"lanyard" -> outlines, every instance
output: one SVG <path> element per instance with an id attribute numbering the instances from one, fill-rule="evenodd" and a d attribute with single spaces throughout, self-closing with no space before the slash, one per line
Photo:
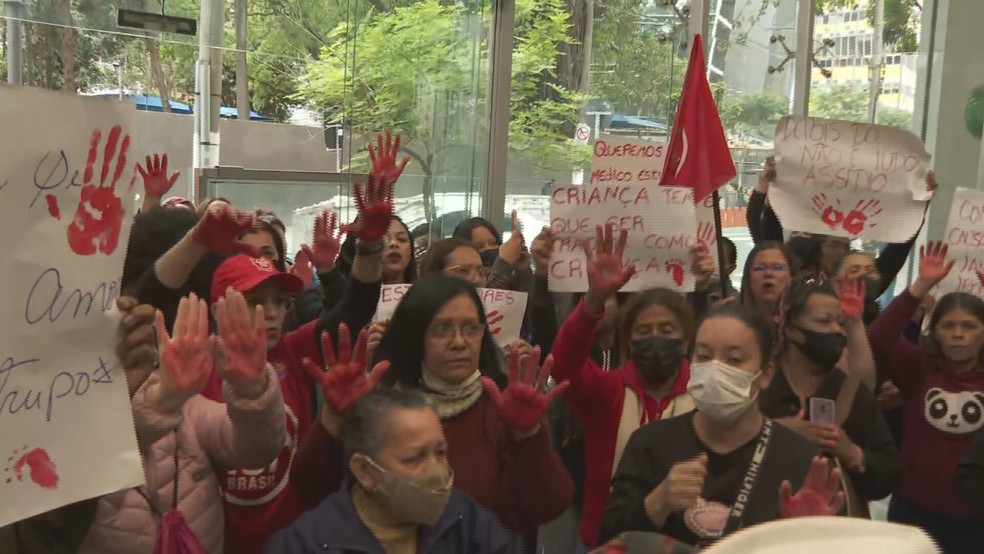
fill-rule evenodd
<path id="1" fill-rule="evenodd" d="M 725 536 L 742 528 L 744 512 L 751 497 L 752 491 L 765 458 L 772 432 L 772 419 L 766 419 L 762 428 L 754 453 L 741 483 L 741 487 L 729 514 L 728 520 L 721 535 Z"/>

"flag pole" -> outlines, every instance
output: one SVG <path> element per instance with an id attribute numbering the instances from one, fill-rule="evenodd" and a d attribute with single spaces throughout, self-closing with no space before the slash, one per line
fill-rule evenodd
<path id="1" fill-rule="evenodd" d="M 727 279 L 724 260 L 723 231 L 722 219 L 720 211 L 718 190 L 716 189 L 712 192 L 713 206 L 713 217 L 715 229 L 715 240 L 717 253 L 717 265 L 719 276 L 722 295 L 722 300 L 726 298 L 728 294 Z"/>

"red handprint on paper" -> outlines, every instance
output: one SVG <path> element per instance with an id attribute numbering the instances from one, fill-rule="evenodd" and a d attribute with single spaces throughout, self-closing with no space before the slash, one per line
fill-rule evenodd
<path id="1" fill-rule="evenodd" d="M 877 226 L 877 222 L 870 221 L 882 212 L 879 199 L 863 200 L 859 200 L 853 209 L 845 214 L 841 209 L 841 199 L 834 199 L 834 203 L 830 203 L 825 193 L 819 193 L 812 198 L 813 206 L 813 212 L 820 216 L 822 222 L 832 229 L 842 229 L 852 235 L 857 235 L 865 229 Z"/>
<path id="2" fill-rule="evenodd" d="M 83 180 L 79 203 L 72 221 L 67 230 L 68 243 L 74 253 L 85 256 L 94 255 L 97 251 L 107 255 L 113 254 L 118 246 L 124 214 L 122 199 L 116 195 L 115 188 L 127 166 L 127 153 L 130 143 L 130 135 L 124 135 L 121 142 L 122 127 L 118 125 L 111 128 L 103 153 L 103 161 L 98 185 L 93 183 L 95 162 L 97 157 L 101 138 L 101 131 L 97 128 L 92 135 Z M 46 198 L 49 214 L 59 220 L 61 214 L 57 198 L 50 194 Z M 115 168 L 111 162 L 116 159 Z"/>
<path id="3" fill-rule="evenodd" d="M 666 260 L 664 265 L 666 272 L 670 273 L 676 286 L 682 286 L 685 278 L 685 267 L 683 261 L 676 259 Z"/>
<path id="4" fill-rule="evenodd" d="M 500 312 L 496 310 L 490 311 L 487 316 L 487 323 L 490 329 L 493 336 L 500 334 L 502 330 L 502 326 L 495 326 L 499 323 L 504 320 L 505 316 Z"/>
<path id="5" fill-rule="evenodd" d="M 36 448 L 28 451 L 28 445 L 14 451 L 8 459 L 5 471 L 8 475 L 5 480 L 6 484 L 16 480 L 23 481 L 25 465 L 30 473 L 30 479 L 36 484 L 44 488 L 52 489 L 57 488 L 59 477 L 55 465 L 46 451 L 40 448 Z"/>
<path id="6" fill-rule="evenodd" d="M 705 244 L 709 246 L 716 244 L 716 233 L 714 223 L 710 222 L 700 222 L 698 224 L 696 236 L 697 241 Z"/>

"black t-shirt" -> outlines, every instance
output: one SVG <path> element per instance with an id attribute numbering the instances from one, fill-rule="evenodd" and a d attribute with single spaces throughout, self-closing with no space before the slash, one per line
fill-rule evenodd
<path id="1" fill-rule="evenodd" d="M 657 531 L 689 544 L 694 544 L 700 539 L 685 525 L 683 512 L 674 512 L 669 515 L 661 528 L 657 528 L 645 512 L 644 498 L 665 479 L 674 464 L 693 459 L 701 453 L 708 455 L 707 473 L 702 492 L 703 499 L 730 506 L 736 499 L 758 443 L 758 436 L 731 452 L 722 454 L 711 451 L 699 439 L 693 425 L 693 412 L 680 416 L 647 424 L 633 434 L 626 447 L 617 471 L 612 480 L 612 489 L 607 502 L 598 539 L 599 545 L 626 531 Z M 783 480 L 789 480 L 796 491 L 802 485 L 813 458 L 819 453 L 810 442 L 778 424 L 773 424 L 767 450 L 742 518 L 742 528 L 779 518 L 779 488 Z"/>

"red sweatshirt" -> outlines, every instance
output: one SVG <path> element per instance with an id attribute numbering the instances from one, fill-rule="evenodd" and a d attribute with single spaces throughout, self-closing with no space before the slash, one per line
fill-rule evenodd
<path id="1" fill-rule="evenodd" d="M 460 414 L 441 421 L 448 446 L 448 460 L 455 475 L 454 486 L 494 513 L 506 527 L 520 534 L 531 534 L 563 513 L 573 498 L 573 482 L 551 444 L 547 426 L 542 424 L 539 432 L 527 439 L 515 440 L 502 422 L 492 402 L 483 393 L 476 403 Z M 342 446 L 319 424 L 315 424 L 302 442 L 292 474 L 292 482 L 305 484 L 299 492 L 309 507 L 313 507 L 341 486 L 347 465 L 342 458 Z"/>
<path id="2" fill-rule="evenodd" d="M 277 370 L 284 399 L 287 427 L 286 440 L 280 455 L 270 466 L 261 470 L 243 470 L 229 471 L 220 479 L 225 505 L 225 552 L 239 554 L 261 554 L 266 542 L 272 534 L 286 527 L 302 514 L 305 508 L 290 482 L 290 471 L 301 439 L 312 425 L 313 419 L 314 382 L 301 365 L 301 359 L 305 357 L 315 360 L 321 359 L 315 336 L 318 321 L 313 321 L 287 334 L 268 354 L 268 360 Z M 213 371 L 212 379 L 202 395 L 219 402 L 224 402 L 221 387 L 221 378 Z"/>
<path id="3" fill-rule="evenodd" d="M 570 381 L 570 386 L 563 396 L 584 426 L 585 440 L 585 489 L 579 535 L 584 544 L 590 547 L 595 546 L 602 516 L 610 489 L 618 434 L 627 389 L 631 389 L 643 403 L 644 415 L 639 424 L 660 419 L 683 413 L 692 409 L 691 401 L 675 403 L 675 399 L 685 394 L 690 374 L 689 360 L 684 360 L 669 391 L 658 400 L 647 393 L 633 361 L 629 360 L 615 370 L 605 371 L 590 358 L 590 351 L 595 339 L 596 328 L 602 316 L 591 314 L 581 301 L 564 322 L 557 335 L 551 352 L 554 358 L 552 376 L 557 382 Z"/>
<path id="4" fill-rule="evenodd" d="M 984 366 L 979 365 L 970 372 L 958 374 L 922 347 L 903 339 L 902 332 L 921 302 L 906 290 L 896 298 L 869 328 L 869 340 L 875 353 L 906 400 L 904 408 L 904 438 L 901 450 L 903 469 L 902 485 L 897 493 L 901 498 L 940 515 L 984 518 L 959 501 L 954 494 L 953 479 L 956 466 L 971 444 L 975 431 L 984 427 Z"/>

